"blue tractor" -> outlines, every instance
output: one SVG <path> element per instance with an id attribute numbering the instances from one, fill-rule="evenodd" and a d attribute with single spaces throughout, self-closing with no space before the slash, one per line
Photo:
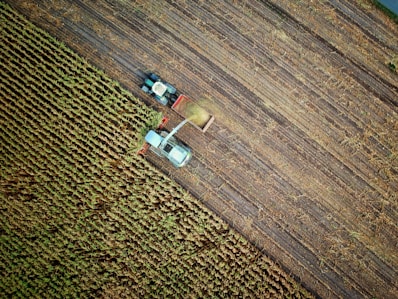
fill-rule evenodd
<path id="1" fill-rule="evenodd" d="M 141 89 L 146 93 L 153 96 L 157 101 L 163 105 L 167 105 L 172 106 L 178 97 L 176 88 L 170 84 L 161 80 L 159 76 L 153 73 L 148 73 L 150 74 L 145 75 L 144 82 L 141 86 Z"/>

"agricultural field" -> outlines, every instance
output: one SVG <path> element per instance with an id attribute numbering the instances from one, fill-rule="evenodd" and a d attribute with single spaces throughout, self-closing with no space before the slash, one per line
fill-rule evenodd
<path id="1" fill-rule="evenodd" d="M 1 203 L 0 222 L 1 239 L 0 248 L 0 298 L 158 298 L 173 297 L 186 298 L 238 296 L 249 297 L 313 298 L 308 292 L 201 203 L 136 153 L 143 143 L 142 137 L 145 131 L 158 125 L 161 120 L 161 114 L 146 106 L 108 77 L 44 31 L 38 29 L 4 3 L 0 3 L 1 36 L 0 117 L 1 121 L 0 136 L 0 199 Z"/>
<path id="2" fill-rule="evenodd" d="M 107 154 L 94 163 L 99 174 L 119 168 L 123 179 L 125 168 L 132 169 L 136 159 L 154 171 L 162 170 L 157 176 L 175 181 L 198 200 L 191 211 L 196 215 L 196 205 L 209 210 L 219 217 L 257 248 L 256 259 L 269 257 L 317 298 L 395 298 L 398 291 L 398 212 L 397 201 L 398 179 L 398 73 L 391 68 L 398 58 L 398 26 L 369 0 L 323 0 L 267 0 L 219 1 L 183 0 L 177 1 L 73 0 L 7 0 L 14 8 L 121 84 L 120 90 L 126 89 L 150 107 L 171 117 L 170 129 L 182 119 L 169 109 L 160 106 L 139 90 L 140 71 L 154 71 L 191 98 L 200 102 L 216 119 L 205 135 L 187 125 L 177 135 L 192 147 L 194 158 L 188 166 L 177 171 L 170 165 L 150 153 L 145 159 L 134 158 L 131 141 L 138 138 L 128 124 L 129 104 L 118 110 L 110 124 L 123 122 L 104 133 L 100 130 L 92 136 L 94 142 L 105 139 L 98 150 Z M 123 162 L 120 167 L 105 159 L 110 152 L 117 152 Z M 187 194 L 179 187 L 170 191 L 173 198 Z M 103 125 L 104 113 L 99 113 L 102 118 L 91 117 L 91 122 Z M 83 162 L 78 169 L 92 169 Z M 96 145 L 85 148 L 94 154 Z M 225 236 L 215 230 L 214 238 Z M 62 123 L 52 131 L 60 130 Z M 95 194 L 105 193 L 103 188 Z M 71 160 L 60 168 L 66 168 Z"/>

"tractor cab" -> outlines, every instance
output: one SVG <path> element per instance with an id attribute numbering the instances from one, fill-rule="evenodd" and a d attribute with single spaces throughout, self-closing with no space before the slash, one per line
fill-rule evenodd
<path id="1" fill-rule="evenodd" d="M 149 73 L 145 79 L 143 84 L 141 85 L 141 89 L 146 93 L 153 96 L 157 101 L 163 105 L 169 104 L 170 106 L 177 100 L 178 96 L 176 93 L 176 88 L 170 84 L 161 80 L 157 74 Z"/>

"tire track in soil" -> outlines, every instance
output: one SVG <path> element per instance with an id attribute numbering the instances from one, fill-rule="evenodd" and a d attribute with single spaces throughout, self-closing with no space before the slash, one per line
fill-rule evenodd
<path id="1" fill-rule="evenodd" d="M 227 219 L 233 219 L 230 223 L 242 233 L 250 238 L 252 236 L 256 237 L 251 239 L 261 250 L 263 247 L 260 242 L 266 242 L 275 243 L 274 250 L 284 252 L 289 259 L 294 259 L 300 262 L 301 271 L 307 270 L 312 279 L 318 280 L 317 275 L 308 269 L 313 265 L 319 264 L 319 259 L 313 250 L 309 251 L 309 245 L 302 242 L 302 238 L 298 237 L 286 230 L 288 219 L 283 222 L 284 219 L 274 219 L 273 212 L 262 207 L 259 208 L 258 203 L 252 202 L 252 198 L 242 195 L 241 187 L 235 187 L 237 182 L 224 182 L 219 179 L 209 181 L 205 181 L 207 177 L 214 177 L 214 169 L 203 172 L 203 168 L 210 168 L 208 160 L 198 162 L 195 158 L 195 164 L 198 163 L 201 171 L 201 184 L 206 185 L 201 188 L 201 192 L 195 192 L 198 188 L 191 189 L 192 193 L 200 198 L 205 198 L 205 204 L 218 214 L 220 214 Z M 338 282 L 342 278 L 334 272 L 326 272 L 325 276 L 331 281 Z M 247 222 L 239 223 L 242 216 L 254 219 L 250 224 L 250 228 L 247 227 Z M 173 169 L 169 168 L 167 164 L 161 169 L 167 173 L 173 173 Z M 344 293 L 347 297 L 353 294 L 340 289 L 339 293 Z M 266 221 L 261 220 L 259 216 L 261 213 L 267 217 Z M 181 180 L 174 178 L 183 185 L 187 184 L 186 180 Z M 291 273 L 296 280 L 300 281 L 301 278 Z M 207 192 L 202 190 L 207 190 L 212 187 L 211 195 Z M 152 163 L 157 163 L 157 157 L 153 157 Z M 223 198 L 228 198 L 227 204 Z M 207 200 L 209 196 L 214 200 Z M 238 173 L 233 175 L 238 178 Z M 265 253 L 270 256 L 270 251 Z M 243 178 L 244 182 L 248 178 Z M 284 270 L 289 272 L 289 268 Z M 216 200 L 224 200 L 219 202 Z M 281 235 L 281 231 L 285 233 Z"/>
<path id="2" fill-rule="evenodd" d="M 347 168 L 348 172 L 352 172 L 350 174 L 354 173 L 353 172 L 344 165 L 342 165 L 346 168 Z M 329 173 L 329 177 L 331 174 L 332 173 Z M 391 277 L 393 277 L 392 275 Z M 391 271 L 390 272 L 391 274 Z"/>
<path id="3" fill-rule="evenodd" d="M 326 108 L 329 107 L 333 109 L 330 114 L 332 114 L 330 115 L 336 114 L 336 108 L 331 105 L 330 103 L 326 102 L 326 105 L 328 106 L 325 106 Z M 352 124 L 356 127 L 358 126 L 354 123 L 348 118 L 345 119 Z M 253 98 L 254 97 L 253 94 L 249 94 L 250 96 L 250 98 Z M 233 83 L 236 85 L 236 82 Z M 308 90 L 311 91 L 311 89 Z M 280 118 L 281 117 L 277 118 L 280 119 Z M 312 85 L 311 87 L 313 88 Z M 332 121 L 334 120 L 329 120 Z M 359 128 L 358 129 L 359 131 Z"/>
<path id="4" fill-rule="evenodd" d="M 324 4 L 329 7 L 335 11 L 349 24 L 354 24 L 358 30 L 359 30 L 371 40 L 377 44 L 381 44 L 385 47 L 391 50 L 397 50 L 397 48 L 392 45 L 386 44 L 384 40 L 374 34 L 375 28 L 369 27 L 369 18 L 372 18 L 372 21 L 377 21 L 375 18 L 359 11 L 354 4 L 348 2 L 344 2 L 337 0 L 331 0 Z M 378 27 L 377 30 L 384 30 L 384 28 Z"/>
<path id="5" fill-rule="evenodd" d="M 295 264 L 305 263 L 307 273 L 306 283 L 318 275 L 321 276 L 314 279 L 329 287 L 336 288 L 332 291 L 335 295 L 342 294 L 346 297 L 356 297 L 362 290 L 345 290 L 344 282 L 339 276 L 345 272 L 337 267 L 333 271 L 322 275 L 316 274 L 317 270 L 312 270 L 310 266 L 319 265 L 321 259 L 314 253 L 315 249 L 309 250 L 308 245 L 303 242 L 311 240 L 311 236 L 304 231 L 288 231 L 289 220 L 279 219 L 272 215 L 273 209 L 265 207 L 272 221 L 268 221 L 266 225 L 258 220 L 259 204 L 267 204 L 260 201 L 264 196 L 263 190 L 268 187 L 260 184 L 254 193 L 251 187 L 245 186 L 245 182 L 258 178 L 258 170 L 267 173 L 273 172 L 275 183 L 271 190 L 279 196 L 274 200 L 276 205 L 291 190 L 298 194 L 303 193 L 291 184 L 289 178 L 280 167 L 273 165 L 267 157 L 267 151 L 254 147 L 257 157 L 250 158 L 254 154 L 246 152 L 248 156 L 244 158 L 240 151 L 246 148 L 253 148 L 253 146 L 242 143 L 231 146 L 231 139 L 239 141 L 243 137 L 238 135 L 236 130 L 231 131 L 221 125 L 215 124 L 206 136 L 191 137 L 195 132 L 193 128 L 181 133 L 185 140 L 192 140 L 192 146 L 196 149 L 201 149 L 205 143 L 216 144 L 215 154 L 210 155 L 203 151 L 199 151 L 197 160 L 199 172 L 199 176 L 194 182 L 202 184 L 201 191 L 206 188 L 212 190 L 214 198 L 206 201 L 215 211 L 222 214 L 223 207 L 230 208 L 232 216 L 226 219 L 236 219 L 242 214 L 255 216 L 251 229 L 259 227 L 258 231 L 265 241 L 269 241 L 284 253 L 275 255 L 277 260 L 282 256 L 293 257 Z M 274 119 L 278 126 L 289 127 L 296 127 L 295 123 L 288 121 L 287 115 L 282 115 L 271 107 L 262 107 L 260 112 L 254 103 L 260 99 L 261 92 L 248 94 L 248 86 L 242 78 L 236 79 L 237 75 L 215 66 L 210 60 L 192 47 L 188 47 L 181 39 L 179 47 L 190 49 L 191 57 L 201 57 L 200 61 L 205 62 L 201 66 L 205 71 L 201 73 L 189 70 L 202 80 L 208 86 L 206 73 L 216 74 L 226 80 L 215 80 L 216 95 L 221 99 L 229 99 L 241 94 L 249 95 L 253 101 L 240 105 L 239 101 L 233 102 L 233 108 L 227 109 L 228 113 L 234 110 L 232 116 L 236 123 L 245 123 L 246 120 L 259 115 L 265 119 Z M 77 35 L 82 34 L 81 41 L 86 39 L 96 45 L 101 45 L 101 52 L 107 53 L 111 50 L 115 50 L 115 45 L 104 39 L 100 39 L 97 33 L 89 29 L 89 25 L 81 24 L 77 25 L 67 19 L 63 19 L 68 30 L 74 31 Z M 305 132 L 296 129 L 294 134 L 288 130 L 283 130 L 279 132 L 285 139 L 296 138 L 295 145 L 299 148 L 309 149 L 312 145 L 306 141 L 311 139 Z M 326 209 L 321 206 L 313 206 L 318 202 L 308 199 L 306 204 L 313 219 L 317 223 L 322 223 L 323 217 L 332 209 Z M 133 63 L 122 65 L 134 55 L 133 51 L 121 56 L 112 54 L 120 68 L 124 68 L 126 72 L 133 70 Z M 225 169 L 225 160 L 220 160 L 220 153 L 225 153 L 226 150 L 229 154 L 229 158 L 238 161 L 234 164 L 242 166 L 233 170 L 232 174 L 227 172 L 232 168 Z M 158 54 L 148 46 L 157 39 L 150 39 L 151 34 L 145 34 L 145 42 L 140 43 L 140 47 L 150 49 L 153 60 L 161 59 L 165 56 Z M 151 20 L 151 33 L 158 37 L 162 32 L 171 35 L 171 31 Z M 268 132 L 265 141 L 270 143 L 275 152 L 288 150 L 284 146 L 273 140 L 275 136 Z M 183 170 L 183 178 L 176 177 L 174 178 L 194 193 L 196 189 L 188 183 L 191 179 L 184 178 L 190 175 L 189 171 Z M 95 19 L 109 11 L 105 11 L 93 13 L 98 6 L 92 3 L 92 7 L 85 5 L 85 10 Z M 286 155 L 290 164 L 299 169 L 300 165 L 294 157 L 295 154 L 304 155 L 295 149 L 291 149 L 291 155 Z M 310 153 L 316 153 L 321 159 L 314 158 L 314 161 L 321 162 L 324 153 L 331 155 L 326 148 L 321 148 L 326 152 L 319 153 L 318 144 L 314 143 Z M 122 26 L 112 25 L 106 17 L 101 19 L 120 34 L 125 30 Z M 301 25 L 297 26 L 296 22 L 292 17 L 289 24 L 293 26 L 289 35 L 294 36 L 295 30 L 300 30 Z M 128 23 L 130 29 L 135 27 L 144 28 L 147 21 L 140 20 L 144 25 L 139 26 L 140 22 Z M 234 224 L 237 229 L 248 234 L 244 224 Z M 348 171 L 353 171 L 337 158 L 336 170 L 342 164 Z M 295 245 L 303 249 L 303 254 L 295 253 Z M 335 181 L 333 173 L 329 170 L 325 175 Z M 288 206 L 291 210 L 294 205 L 288 201 L 280 203 Z M 267 54 L 260 49 L 254 54 L 259 56 Z M 169 173 L 174 173 L 166 164 L 163 169 Z M 140 66 L 143 61 L 135 59 L 134 63 Z M 188 77 L 181 81 L 187 84 L 191 82 Z M 153 159 L 154 164 L 161 164 L 157 159 Z M 293 76 L 289 75 L 288 82 L 292 82 Z M 195 90 L 201 84 L 193 84 Z M 86 48 L 86 52 L 91 48 L 89 43 Z M 173 53 L 165 52 L 169 58 Z M 293 85 L 298 84 L 297 80 L 293 80 Z M 190 64 L 198 64 L 193 59 Z M 244 45 L 246 37 L 240 42 Z M 323 227 L 334 223 L 325 223 Z M 123 24 L 128 18 L 123 17 Z M 202 192 L 196 193 L 201 198 Z M 250 208 L 246 206 L 246 202 L 250 204 Z M 344 186 L 344 180 L 342 180 L 342 189 Z M 234 203 L 229 203 L 232 197 Z M 344 64 L 338 59 L 337 63 Z M 207 178 L 214 177 L 214 181 Z M 229 87 L 233 85 L 234 91 Z M 204 166 L 207 171 L 202 171 Z M 325 52 L 329 52 L 327 46 Z M 249 134 L 250 138 L 255 134 Z M 235 50 L 240 48 L 236 45 Z M 254 167 L 255 171 L 250 172 Z M 220 187 L 224 180 L 224 185 Z M 272 237 L 267 235 L 272 233 Z M 315 256 L 311 258 L 311 254 Z"/>
<path id="6" fill-rule="evenodd" d="M 267 2 L 267 6 L 285 16 L 293 22 L 299 24 L 299 28 L 311 33 L 312 36 L 319 40 L 320 45 L 324 46 L 324 50 L 330 50 L 331 53 L 335 53 L 342 58 L 342 61 L 336 60 L 334 62 L 341 66 L 348 74 L 354 76 L 355 79 L 370 92 L 385 102 L 393 108 L 398 107 L 398 101 L 396 95 L 398 89 L 397 85 L 390 82 L 381 76 L 373 70 L 369 70 L 365 65 L 360 64 L 333 45 L 323 37 L 318 34 L 312 29 L 287 12 L 287 11 L 275 4 L 271 4 L 271 2 Z M 393 47 L 380 40 L 367 29 L 366 30 L 363 21 L 360 26 L 353 12 L 349 13 L 355 6 L 349 3 L 342 3 L 337 0 L 331 0 L 325 3 L 326 6 L 334 8 L 337 13 L 348 23 L 353 23 L 356 25 L 356 29 L 362 31 L 370 40 L 382 43 L 384 47 L 397 51 L 397 46 Z M 351 68 L 345 68 L 348 64 Z M 326 57 L 328 52 L 324 52 Z M 360 10 L 356 10 L 357 14 Z M 292 35 L 294 39 L 294 31 Z M 372 86 L 372 84 L 376 84 L 376 86 Z"/>
<path id="7" fill-rule="evenodd" d="M 247 215 L 254 215 L 254 213 L 247 213 Z M 224 197 L 227 198 L 229 197 Z M 181 42 L 182 42 L 182 41 L 181 40 Z M 293 243 L 293 242 L 292 241 L 292 243 Z"/>
<path id="8" fill-rule="evenodd" d="M 268 220 L 266 223 L 255 218 L 250 227 L 250 231 L 247 231 L 247 222 L 241 220 L 242 215 L 258 215 L 259 208 L 248 201 L 247 197 L 229 183 L 224 182 L 218 178 L 205 182 L 205 178 L 214 176 L 214 170 L 210 168 L 207 161 L 202 161 L 198 159 L 193 159 L 194 168 L 199 168 L 201 178 L 200 187 L 191 188 L 191 193 L 198 198 L 204 198 L 206 206 L 219 215 L 222 215 L 226 219 L 236 219 L 228 223 L 237 229 L 246 236 L 255 236 L 264 242 L 268 242 L 274 244 L 276 250 L 283 252 L 289 257 L 301 261 L 306 260 L 316 264 L 319 261 L 314 252 L 309 253 L 306 245 L 302 245 L 300 240 L 291 235 L 287 238 L 281 238 L 280 229 L 284 227 L 276 222 L 270 224 Z M 159 165 L 164 172 L 172 174 L 173 170 L 169 168 L 167 164 Z M 298 282 L 302 279 L 287 269 L 283 269 L 288 273 Z M 158 157 L 150 154 L 149 161 L 159 164 Z M 332 280 L 339 280 L 338 276 L 331 272 L 326 275 Z M 262 246 L 259 246 L 255 239 L 252 239 L 255 245 L 265 254 L 269 257 L 269 252 L 263 252 Z M 176 178 L 172 178 L 182 185 L 186 185 L 187 181 Z M 313 273 L 309 273 L 312 279 L 318 279 Z M 227 203 L 225 200 L 218 202 L 215 201 L 228 197 Z M 301 264 L 300 267 L 308 270 L 306 265 Z M 207 198 L 213 198 L 212 202 Z M 213 187 L 209 191 L 209 186 Z"/>

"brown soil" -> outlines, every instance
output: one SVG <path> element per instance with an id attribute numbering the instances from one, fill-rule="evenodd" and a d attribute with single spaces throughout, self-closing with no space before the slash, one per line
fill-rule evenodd
<path id="1" fill-rule="evenodd" d="M 147 156 L 151 161 L 202 201 L 318 296 L 324 298 L 392 298 L 397 294 L 398 238 L 397 220 L 398 160 L 398 77 L 387 65 L 398 52 L 398 27 L 366 0 L 294 1 L 171 1 L 134 1 L 80 0 L 39 1 L 7 0 L 9 4 L 103 70 L 147 103 L 171 117 L 170 127 L 181 121 L 180 117 L 169 109 L 161 107 L 139 90 L 139 71 L 146 70 L 156 72 L 193 100 L 206 100 L 206 110 L 215 116 L 216 120 L 205 134 L 192 127 L 184 127 L 178 136 L 193 148 L 194 158 L 188 167 L 176 170 L 153 155 Z"/>

